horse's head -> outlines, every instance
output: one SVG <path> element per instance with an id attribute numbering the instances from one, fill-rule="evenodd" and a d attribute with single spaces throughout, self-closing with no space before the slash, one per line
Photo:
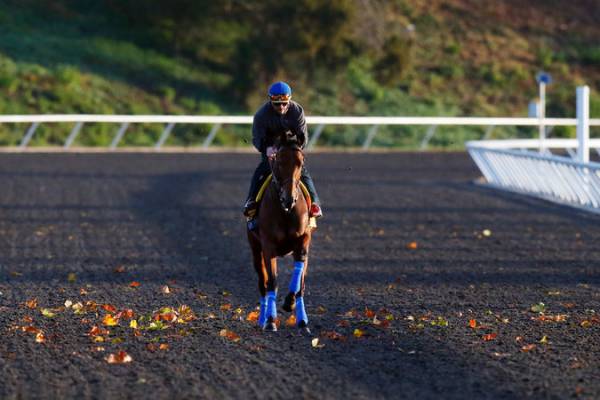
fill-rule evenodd
<path id="1" fill-rule="evenodd" d="M 290 212 L 295 206 L 300 190 L 299 185 L 302 169 L 304 162 L 304 154 L 301 148 L 296 143 L 283 143 L 278 149 L 272 167 L 274 180 L 279 200 L 285 212 Z"/>

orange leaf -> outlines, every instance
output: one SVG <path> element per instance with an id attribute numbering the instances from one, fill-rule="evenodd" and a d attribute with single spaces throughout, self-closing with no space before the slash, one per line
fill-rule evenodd
<path id="1" fill-rule="evenodd" d="M 366 317 L 366 318 L 371 319 L 375 317 L 376 313 L 374 311 L 370 310 L 366 307 L 364 313 Z"/>
<path id="2" fill-rule="evenodd" d="M 336 325 L 340 327 L 348 327 L 350 326 L 350 322 L 346 320 L 343 320 L 339 321 Z"/>
<path id="3" fill-rule="evenodd" d="M 286 320 L 285 325 L 289 327 L 294 327 L 296 324 L 296 318 L 293 314 Z"/>
<path id="4" fill-rule="evenodd" d="M 106 311 L 110 313 L 116 313 L 117 309 L 112 305 L 108 304 L 104 304 L 100 307 Z"/>
<path id="5" fill-rule="evenodd" d="M 107 314 L 103 319 L 103 324 L 107 326 L 114 326 L 118 325 L 118 320 L 114 318 L 111 314 Z"/>
<path id="6" fill-rule="evenodd" d="M 226 329 L 222 329 L 219 334 L 222 337 L 224 337 L 231 341 L 236 342 L 240 341 L 240 336 L 235 333 L 231 331 Z"/>
<path id="7" fill-rule="evenodd" d="M 22 318 L 22 321 L 26 323 L 31 323 L 33 322 L 33 318 L 30 316 L 27 315 Z"/>
<path id="8" fill-rule="evenodd" d="M 41 332 L 39 329 L 32 326 L 24 326 L 20 328 L 23 332 L 32 333 L 36 333 Z"/>
<path id="9" fill-rule="evenodd" d="M 177 320 L 177 316 L 176 314 L 171 312 L 172 313 L 166 313 L 160 314 L 160 319 L 161 319 L 168 322 L 173 322 Z"/>
<path id="10" fill-rule="evenodd" d="M 416 250 L 418 247 L 418 245 L 416 241 L 412 241 L 414 242 L 411 242 L 407 244 L 407 248 L 411 250 Z"/>
<path id="11" fill-rule="evenodd" d="M 140 283 L 136 281 L 132 281 L 129 285 L 129 287 L 135 288 L 140 286 Z"/>
<path id="12" fill-rule="evenodd" d="M 116 273 L 124 273 L 125 271 L 125 267 L 123 266 L 119 266 L 114 269 L 115 274 Z"/>
<path id="13" fill-rule="evenodd" d="M 346 340 L 346 337 L 343 335 L 337 332 L 333 331 L 326 331 L 321 333 L 321 336 L 323 336 L 332 340 Z"/>
<path id="14" fill-rule="evenodd" d="M 251 311 L 246 318 L 247 321 L 254 322 L 258 321 L 259 315 L 259 311 Z"/>
<path id="15" fill-rule="evenodd" d="M 115 354 L 111 354 L 104 359 L 110 364 L 119 364 L 128 363 L 132 361 L 132 357 L 128 355 L 125 351 L 119 351 L 119 352 Z"/>
<path id="16" fill-rule="evenodd" d="M 151 352 L 155 352 L 157 349 L 157 348 L 156 344 L 152 343 L 148 343 L 146 346 L 146 349 Z"/>
<path id="17" fill-rule="evenodd" d="M 25 304 L 28 308 L 33 309 L 35 309 L 36 308 L 38 304 L 37 302 L 37 298 L 33 298 L 33 299 L 26 301 Z"/>
<path id="18" fill-rule="evenodd" d="M 169 345 L 165 343 L 161 343 L 163 344 L 160 344 L 159 349 L 162 350 L 167 350 L 169 349 Z"/>
<path id="19" fill-rule="evenodd" d="M 231 310 L 232 306 L 232 304 L 229 303 L 221 305 L 220 310 L 223 311 L 227 311 Z"/>
<path id="20" fill-rule="evenodd" d="M 46 342 L 46 338 L 43 332 L 41 331 L 39 331 L 36 335 L 35 341 L 38 343 L 44 343 Z"/>
<path id="21" fill-rule="evenodd" d="M 497 337 L 497 333 L 492 333 L 484 335 L 483 334 L 482 339 L 485 341 L 489 341 L 493 340 Z"/>
<path id="22" fill-rule="evenodd" d="M 470 319 L 469 322 L 469 327 L 474 329 L 475 328 L 476 328 L 477 323 L 475 319 Z"/>
<path id="23" fill-rule="evenodd" d="M 530 345 L 525 345 L 520 349 L 524 352 L 528 352 L 536 348 L 536 345 L 534 344 L 528 344 Z"/>

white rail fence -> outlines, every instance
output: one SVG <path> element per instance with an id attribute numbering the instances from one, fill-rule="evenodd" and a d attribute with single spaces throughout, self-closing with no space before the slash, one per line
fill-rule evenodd
<path id="1" fill-rule="evenodd" d="M 493 141 L 471 141 L 466 144 L 467 150 L 481 171 L 489 185 L 496 188 L 533 196 L 594 212 L 600 213 L 600 163 L 589 162 L 589 149 L 595 149 L 600 156 L 600 139 L 589 139 L 589 127 L 596 124 L 595 120 L 589 120 L 589 88 L 580 86 L 577 90 L 577 139 L 547 139 L 542 136 L 538 139 Z M 567 156 L 553 155 L 550 149 L 560 149 L 566 151 Z M 527 149 L 538 149 L 538 153 Z"/>
<path id="2" fill-rule="evenodd" d="M 161 124 L 165 126 L 159 138 L 153 146 L 155 150 L 160 150 L 169 137 L 176 124 L 209 124 L 213 126 L 200 147 L 206 149 L 210 147 L 219 130 L 224 125 L 252 125 L 252 116 L 180 116 L 158 115 L 134 115 L 51 114 L 47 115 L 0 115 L 0 123 L 14 123 L 31 124 L 17 147 L 22 150 L 26 149 L 40 124 L 55 123 L 73 123 L 74 125 L 63 145 L 64 150 L 70 149 L 86 123 L 103 123 L 120 124 L 109 146 L 113 150 L 117 149 L 130 125 L 139 123 Z M 480 126 L 487 127 L 484 136 L 485 140 L 494 128 L 500 126 L 538 126 L 541 122 L 545 127 L 560 126 L 576 126 L 578 121 L 574 118 L 546 118 L 542 120 L 538 118 L 489 118 L 467 117 L 335 117 L 310 116 L 306 118 L 310 129 L 308 149 L 314 148 L 325 127 L 329 125 L 362 125 L 371 126 L 362 145 L 363 150 L 369 150 L 380 126 L 428 126 L 420 145 L 420 149 L 425 150 L 434 135 L 438 126 Z M 591 126 L 600 126 L 600 119 L 589 120 Z"/>

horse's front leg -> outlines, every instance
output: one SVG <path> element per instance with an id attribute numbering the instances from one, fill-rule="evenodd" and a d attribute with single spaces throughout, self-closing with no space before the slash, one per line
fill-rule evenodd
<path id="1" fill-rule="evenodd" d="M 284 309 L 290 311 L 295 309 L 296 315 L 297 326 L 309 332 L 307 327 L 308 325 L 308 317 L 305 309 L 304 300 L 304 292 L 305 286 L 304 282 L 308 265 L 308 252 L 310 241 L 310 235 L 305 235 L 302 240 L 299 248 L 294 251 L 294 269 L 290 283 L 288 296 L 287 294 L 283 307 Z"/>
<path id="2" fill-rule="evenodd" d="M 275 253 L 266 251 L 268 252 L 263 252 L 267 275 L 266 286 L 266 324 L 263 328 L 268 331 L 277 331 L 276 321 L 277 317 L 277 306 L 276 302 L 277 294 L 277 259 Z"/>

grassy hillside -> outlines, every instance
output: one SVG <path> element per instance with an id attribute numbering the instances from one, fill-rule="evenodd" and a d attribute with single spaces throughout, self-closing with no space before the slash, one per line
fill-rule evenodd
<path id="1" fill-rule="evenodd" d="M 585 83 L 592 87 L 592 116 L 600 117 L 600 99 L 595 89 L 600 88 L 600 12 L 595 0 L 547 0 L 484 2 L 473 0 L 382 0 L 272 2 L 240 2 L 233 0 L 219 3 L 179 0 L 168 9 L 149 2 L 86 1 L 0 0 L 0 113 L 203 114 L 250 114 L 262 103 L 267 84 L 275 79 L 287 79 L 295 90 L 295 98 L 304 105 L 309 115 L 399 115 L 526 116 L 528 102 L 536 96 L 535 73 L 543 68 L 554 76 L 554 84 L 548 88 L 548 116 L 574 116 L 575 86 Z M 415 148 L 426 128 L 381 128 L 373 145 Z M 461 147 L 464 140 L 481 137 L 482 129 L 440 128 L 431 144 L 435 147 Z M 86 125 L 77 144 L 108 145 L 118 127 L 105 124 Z M 177 126 L 167 145 L 199 145 L 211 127 L 207 126 Z M 366 128 L 331 128 L 325 130 L 322 144 L 361 144 Z M 134 126 L 126 134 L 123 145 L 153 144 L 163 126 Z M 40 126 L 32 145 L 62 144 L 72 126 Z M 251 135 L 247 127 L 226 127 L 217 137 L 216 145 L 245 145 Z M 15 145 L 27 127 L 1 125 L 0 145 Z M 535 129 L 495 129 L 495 136 L 533 136 Z M 554 129 L 554 136 L 573 136 L 573 129 Z"/>

